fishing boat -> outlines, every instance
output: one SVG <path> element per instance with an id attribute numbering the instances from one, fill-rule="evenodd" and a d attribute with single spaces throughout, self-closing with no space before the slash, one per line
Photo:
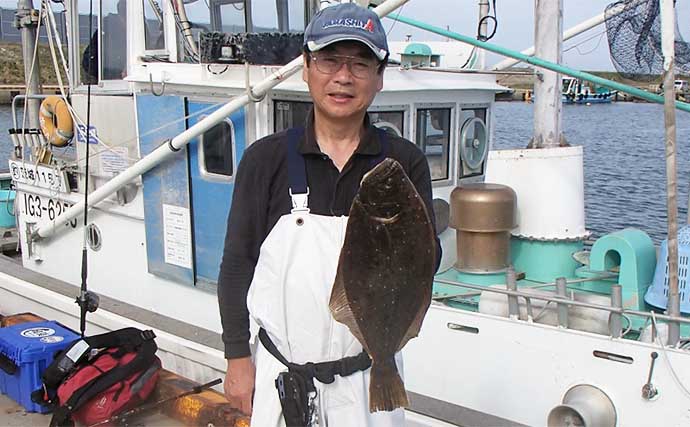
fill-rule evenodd
<path id="1" fill-rule="evenodd" d="M 571 78 L 563 78 L 563 87 L 562 98 L 564 104 L 593 104 L 610 103 L 615 98 L 616 92 L 602 87 L 593 88 L 590 84 L 579 79 Z"/>
<path id="2" fill-rule="evenodd" d="M 661 97 L 559 65 L 562 34 L 562 1 L 537 2 L 534 57 L 487 44 L 488 1 L 479 1 L 479 36 L 465 36 L 404 17 L 396 9 L 408 0 L 371 1 L 377 13 L 474 47 L 461 49 L 459 67 L 442 67 L 431 47 L 403 45 L 400 64 L 386 68 L 384 87 L 369 111 L 374 125 L 412 140 L 426 153 L 432 176 L 436 221 L 444 255 L 434 283 L 434 299 L 419 335 L 404 348 L 405 382 L 411 402 L 406 416 L 407 426 L 498 425 L 583 425 L 588 426 L 687 425 L 690 354 L 684 347 L 689 319 L 680 313 L 674 227 L 668 235 L 668 267 L 643 229 L 614 230 L 590 243 L 584 217 L 583 147 L 565 143 L 560 136 L 561 88 L 559 73 L 601 84 L 660 103 Z M 203 384 L 225 372 L 216 297 L 216 283 L 236 169 L 247 146 L 262 136 L 303 123 L 310 108 L 309 92 L 300 77 L 299 33 L 322 1 L 277 0 L 269 9 L 250 0 L 194 2 L 181 1 L 104 2 L 85 20 L 83 2 L 65 1 L 66 42 L 56 37 L 55 5 L 45 1 L 37 11 L 30 0 L 19 0 L 18 9 L 26 60 L 27 96 L 14 98 L 17 123 L 10 132 L 15 146 L 9 165 L 16 191 L 15 207 L 21 250 L 21 262 L 0 258 L 0 313 L 30 312 L 94 334 L 127 326 L 155 329 L 163 367 Z M 544 76 L 535 83 L 535 135 L 528 149 L 492 151 L 494 94 L 506 89 L 496 83 L 496 72 L 485 69 L 484 49 L 539 67 Z M 60 77 L 61 94 L 51 115 L 39 109 L 48 97 L 40 93 L 33 51 L 37 26 L 48 31 L 53 65 Z M 47 141 L 68 131 L 72 123 L 75 135 L 68 150 Z M 38 132 L 40 117 L 54 119 L 51 135 Z M 74 43 L 84 30 L 93 35 L 87 48 Z"/>

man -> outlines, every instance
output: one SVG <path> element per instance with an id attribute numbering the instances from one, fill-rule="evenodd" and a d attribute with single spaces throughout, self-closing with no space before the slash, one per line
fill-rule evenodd
<path id="1" fill-rule="evenodd" d="M 342 4 L 324 9 L 315 16 L 305 31 L 303 79 L 307 84 L 314 103 L 313 110 L 304 128 L 284 131 L 259 140 L 247 149 L 238 169 L 219 280 L 219 301 L 228 366 L 224 392 L 232 404 L 252 417 L 252 426 L 285 426 L 281 405 L 275 383 L 286 361 L 295 364 L 327 362 L 346 358 L 355 369 L 317 378 L 308 403 L 321 426 L 398 426 L 403 424 L 402 412 L 368 414 L 368 365 L 361 365 L 361 346 L 345 326 L 334 321 L 329 312 L 328 303 L 351 204 L 364 174 L 385 157 L 394 158 L 402 165 L 426 204 L 433 219 L 430 174 L 426 159 L 419 149 L 409 141 L 381 132 L 370 124 L 366 111 L 383 85 L 383 75 L 388 54 L 385 32 L 376 14 L 353 4 Z M 255 354 L 256 368 L 250 357 L 249 315 L 265 332 Z M 281 384 L 291 379 L 280 377 Z"/>

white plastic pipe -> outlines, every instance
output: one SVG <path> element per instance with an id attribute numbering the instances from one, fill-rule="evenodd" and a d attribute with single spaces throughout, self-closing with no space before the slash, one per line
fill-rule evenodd
<path id="1" fill-rule="evenodd" d="M 222 121 L 233 112 L 246 105 L 250 102 L 249 95 L 239 95 L 198 123 L 157 148 L 152 152 L 106 183 L 89 194 L 89 201 L 91 206 L 100 202 L 134 179 L 151 169 L 173 155 L 192 140 Z M 32 234 L 30 238 L 37 240 L 51 236 L 59 229 L 65 229 L 61 226 L 84 213 L 84 201 L 82 200 L 71 207 L 52 221 L 43 221 Z M 261 97 L 274 87 L 301 69 L 303 64 L 302 56 L 299 56 L 253 87 L 252 92 L 254 96 Z M 387 0 L 373 10 L 378 16 L 383 17 L 410 0 Z"/>
<path id="2" fill-rule="evenodd" d="M 595 27 L 603 23 L 606 19 L 606 13 L 602 13 L 576 25 L 567 30 L 563 34 L 563 41 L 566 41 Z M 493 66 L 493 70 L 497 71 L 504 70 L 512 66 L 521 62 L 518 59 L 508 58 Z M 639 0 L 628 5 L 621 4 L 609 12 L 610 16 L 618 15 L 628 8 L 633 6 L 638 3 L 641 3 L 647 0 Z M 520 52 L 525 55 L 533 56 L 535 52 L 535 47 L 533 46 Z"/>

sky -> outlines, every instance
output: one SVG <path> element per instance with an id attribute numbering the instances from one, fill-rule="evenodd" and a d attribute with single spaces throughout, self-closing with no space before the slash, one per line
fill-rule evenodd
<path id="1" fill-rule="evenodd" d="M 479 0 L 410 0 L 402 9 L 399 14 L 467 35 L 476 35 Z M 496 35 L 491 42 L 516 50 L 523 50 L 533 45 L 534 21 L 533 13 L 534 0 L 496 0 L 497 5 L 498 29 Z M 605 26 L 600 25 L 579 36 L 564 43 L 564 65 L 585 70 L 614 70 L 609 57 L 607 40 L 604 32 Z M 564 0 L 564 30 L 603 12 L 605 7 L 614 0 Z M 390 40 L 404 40 L 408 34 L 415 40 L 443 40 L 443 38 L 410 27 L 404 24 L 385 19 L 383 24 L 388 30 Z M 690 1 L 677 1 L 677 11 L 680 30 L 684 39 L 690 41 Z M 17 0 L 0 0 L 0 7 L 9 8 L 16 8 Z M 503 59 L 493 54 L 487 54 L 487 64 L 491 65 Z M 85 0 L 80 3 L 83 9 L 89 2 Z M 115 3 L 115 0 L 110 0 L 105 3 Z M 34 0 L 34 4 L 38 6 L 38 0 Z"/>

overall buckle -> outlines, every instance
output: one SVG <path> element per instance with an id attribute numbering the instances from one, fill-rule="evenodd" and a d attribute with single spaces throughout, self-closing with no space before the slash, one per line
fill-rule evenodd
<path id="1" fill-rule="evenodd" d="M 289 189 L 289 193 L 292 201 L 292 206 L 291 213 L 300 212 L 304 212 L 308 213 L 310 210 L 308 206 L 308 202 L 309 188 L 307 187 L 306 193 L 297 194 L 293 194 L 292 189 Z"/>

